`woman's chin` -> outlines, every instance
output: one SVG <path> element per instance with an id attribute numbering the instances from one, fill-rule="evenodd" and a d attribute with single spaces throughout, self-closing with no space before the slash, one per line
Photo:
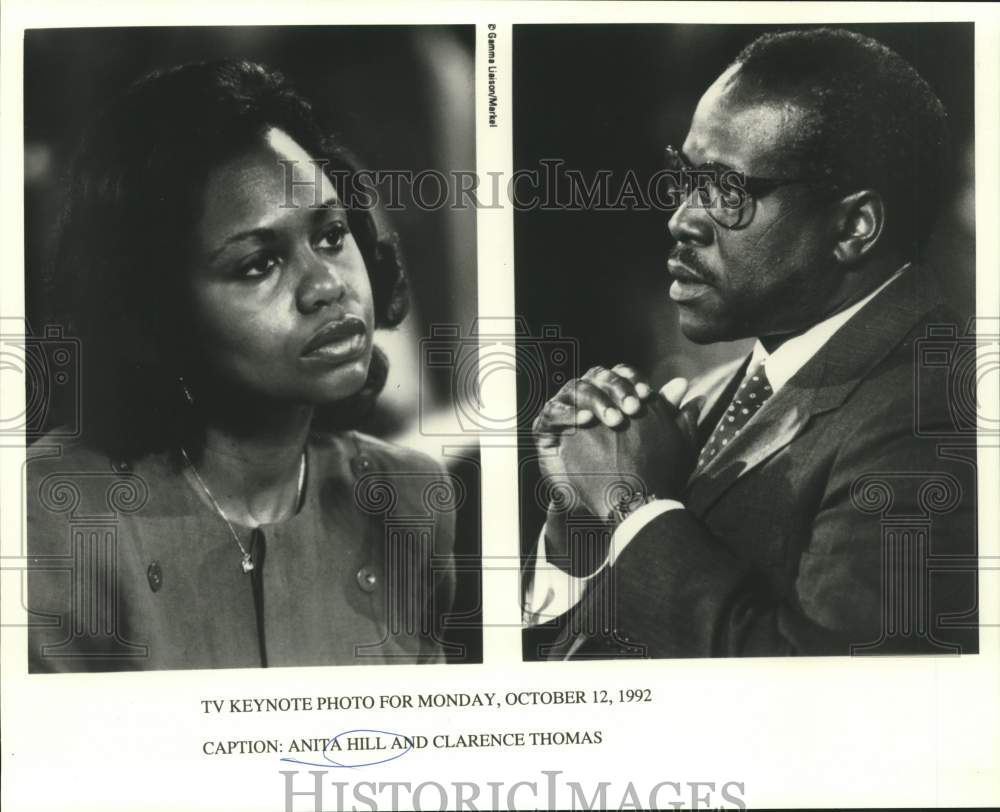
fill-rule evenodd
<path id="1" fill-rule="evenodd" d="M 322 376 L 321 381 L 316 381 L 319 385 L 316 399 L 317 405 L 327 404 L 348 398 L 358 393 L 364 386 L 368 378 L 369 366 L 369 359 L 365 358 L 349 362 L 339 366 Z"/>

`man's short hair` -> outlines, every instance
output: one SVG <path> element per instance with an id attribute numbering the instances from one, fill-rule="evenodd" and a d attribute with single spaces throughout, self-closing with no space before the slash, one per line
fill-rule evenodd
<path id="1" fill-rule="evenodd" d="M 806 112 L 799 129 L 790 135 L 789 152 L 800 171 L 831 177 L 846 191 L 872 187 L 882 195 L 886 208 L 886 237 L 895 242 L 907 258 L 916 258 L 923 252 L 932 225 L 949 190 L 952 160 L 946 109 L 928 84 L 907 61 L 878 41 L 844 29 L 816 28 L 763 35 L 751 43 L 735 58 L 741 90 L 766 98 L 776 97 L 792 101 Z"/>

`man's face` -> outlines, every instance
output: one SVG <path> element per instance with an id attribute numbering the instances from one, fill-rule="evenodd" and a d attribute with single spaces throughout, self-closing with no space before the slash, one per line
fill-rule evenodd
<path id="1" fill-rule="evenodd" d="M 839 281 L 833 258 L 834 222 L 815 185 L 791 183 L 756 198 L 753 219 L 744 227 L 733 231 L 715 222 L 707 209 L 690 200 L 679 207 L 669 222 L 669 231 L 677 243 L 668 260 L 668 270 L 673 280 L 669 294 L 679 307 L 681 329 L 688 338 L 699 343 L 788 334 L 800 331 L 826 316 Z M 700 100 L 683 147 L 684 156 L 695 166 L 710 162 L 724 165 L 754 178 L 792 178 L 802 176 L 801 169 L 788 161 L 787 147 L 804 114 L 793 102 L 750 95 L 740 84 L 737 68 L 721 75 Z"/>

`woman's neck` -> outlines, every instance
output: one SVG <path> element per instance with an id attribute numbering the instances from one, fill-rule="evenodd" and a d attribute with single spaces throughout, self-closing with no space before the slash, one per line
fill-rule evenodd
<path id="1" fill-rule="evenodd" d="M 252 526 L 279 521 L 293 515 L 298 507 L 299 484 L 304 452 L 309 433 L 313 410 L 309 406 L 273 407 L 259 413 L 259 420 L 244 410 L 237 418 L 213 416 L 212 410 L 203 411 L 197 449 L 187 449 L 201 482 L 194 477 L 200 492 L 207 488 L 232 524 Z M 212 505 L 206 494 L 201 493 L 207 503 Z"/>

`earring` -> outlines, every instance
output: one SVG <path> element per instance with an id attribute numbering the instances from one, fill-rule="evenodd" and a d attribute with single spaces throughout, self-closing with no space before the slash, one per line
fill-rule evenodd
<path id="1" fill-rule="evenodd" d="M 195 401 L 193 396 L 183 377 L 179 375 L 178 380 L 182 389 L 183 395 L 189 406 L 193 406 Z"/>

